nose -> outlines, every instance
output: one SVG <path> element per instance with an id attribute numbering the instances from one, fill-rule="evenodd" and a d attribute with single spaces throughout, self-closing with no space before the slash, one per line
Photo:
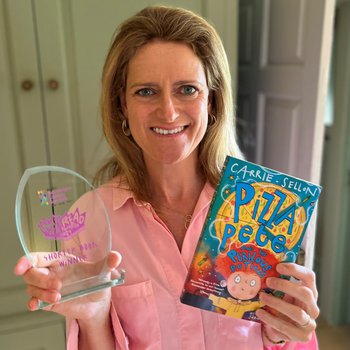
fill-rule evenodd
<path id="1" fill-rule="evenodd" d="M 178 116 L 179 116 L 178 112 L 177 103 L 174 96 L 170 93 L 167 92 L 162 94 L 160 99 L 159 106 L 158 110 L 159 116 L 162 120 L 170 123 L 175 121 Z"/>

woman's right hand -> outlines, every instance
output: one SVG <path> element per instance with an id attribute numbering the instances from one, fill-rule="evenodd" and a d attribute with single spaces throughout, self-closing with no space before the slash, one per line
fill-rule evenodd
<path id="1" fill-rule="evenodd" d="M 51 304 L 43 309 L 55 312 L 69 318 L 73 318 L 83 322 L 89 322 L 92 318 L 96 321 L 105 318 L 109 312 L 110 306 L 111 290 L 108 288 L 101 291 L 67 301 L 62 303 L 58 303 L 61 298 L 60 290 L 62 286 L 62 283 L 54 272 L 50 268 L 49 264 L 44 258 L 44 253 L 32 253 L 33 264 L 37 267 L 33 267 L 31 261 L 25 256 L 21 257 L 18 261 L 14 269 L 14 273 L 19 276 L 22 276 L 27 286 L 26 291 L 30 298 L 27 305 L 29 310 L 33 311 L 38 309 L 39 300 Z M 115 270 L 121 261 L 121 256 L 118 252 L 112 251 L 108 257 L 108 265 L 111 275 L 119 273 Z"/>

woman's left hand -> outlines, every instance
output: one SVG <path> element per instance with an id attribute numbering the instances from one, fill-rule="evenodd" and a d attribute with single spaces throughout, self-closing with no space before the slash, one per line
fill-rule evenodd
<path id="1" fill-rule="evenodd" d="M 299 342 L 309 342 L 316 327 L 316 319 L 319 315 L 319 309 L 317 305 L 317 300 L 318 294 L 316 286 L 315 275 L 313 271 L 305 267 L 292 263 L 281 263 L 277 265 L 277 272 L 283 275 L 290 276 L 297 280 L 297 282 L 290 281 L 285 279 L 272 277 L 267 279 L 267 287 L 285 293 L 283 299 L 263 292 L 260 293 L 260 299 L 266 306 L 262 309 L 257 310 L 256 314 L 263 324 L 263 335 L 264 345 L 269 346 L 280 343 L 292 341 Z"/>

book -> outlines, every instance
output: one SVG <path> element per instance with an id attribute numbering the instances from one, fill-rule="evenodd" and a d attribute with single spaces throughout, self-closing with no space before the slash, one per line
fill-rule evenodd
<path id="1" fill-rule="evenodd" d="M 281 262 L 295 262 L 299 252 L 310 219 L 321 191 L 321 187 L 301 179 L 240 159 L 228 156 L 223 167 L 220 181 L 213 196 L 210 206 L 184 286 L 181 298 L 182 303 L 229 316 L 259 322 L 255 311 L 264 305 L 259 301 L 259 292 L 263 290 L 268 293 L 276 292 L 267 288 L 265 280 L 269 277 L 289 278 L 279 275 L 276 270 L 276 265 Z"/>

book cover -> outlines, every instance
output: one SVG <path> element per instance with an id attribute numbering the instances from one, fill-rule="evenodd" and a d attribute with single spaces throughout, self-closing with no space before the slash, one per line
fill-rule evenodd
<path id="1" fill-rule="evenodd" d="M 255 314 L 256 310 L 263 306 L 259 299 L 259 292 L 263 290 L 269 293 L 273 292 L 266 287 L 266 278 L 279 275 L 274 267 L 280 262 L 295 262 L 309 222 L 321 190 L 320 186 L 244 160 L 227 156 L 220 181 L 213 197 L 207 216 L 185 283 L 181 297 L 182 303 L 233 317 L 259 322 Z"/>

